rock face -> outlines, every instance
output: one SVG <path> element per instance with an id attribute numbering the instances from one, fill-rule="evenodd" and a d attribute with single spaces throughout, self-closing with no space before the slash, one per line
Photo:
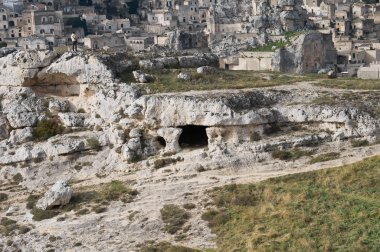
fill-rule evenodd
<path id="1" fill-rule="evenodd" d="M 1 81 L 0 85 L 9 86 L 16 86 L 29 85 L 34 83 L 36 76 L 40 69 L 49 65 L 50 65 L 57 56 L 56 54 L 50 52 L 36 51 L 16 51 L 5 56 L 0 58 L 0 68 L 1 66 L 0 77 Z"/>
<path id="2" fill-rule="evenodd" d="M 72 188 L 69 186 L 67 181 L 57 181 L 49 191 L 44 194 L 43 198 L 39 199 L 36 205 L 37 209 L 45 210 L 50 209 L 55 206 L 63 206 L 68 204 L 69 203 L 72 196 L 73 192 Z"/>
<path id="3" fill-rule="evenodd" d="M 331 39 L 331 35 L 325 35 L 314 32 L 300 35 L 290 46 L 277 50 L 273 60 L 273 70 L 291 73 L 303 73 L 318 72 L 318 70 L 327 66 L 336 64 L 337 54 Z"/>

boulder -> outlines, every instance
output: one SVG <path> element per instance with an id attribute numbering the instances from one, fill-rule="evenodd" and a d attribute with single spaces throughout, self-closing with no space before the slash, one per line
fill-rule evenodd
<path id="1" fill-rule="evenodd" d="M 14 114 L 13 113 L 7 114 L 7 118 L 11 127 L 16 129 L 17 128 L 32 127 L 36 125 L 37 123 L 39 114 L 35 112 L 23 112 Z"/>
<path id="2" fill-rule="evenodd" d="M 331 79 L 336 78 L 337 78 L 337 73 L 335 72 L 337 71 L 331 70 L 327 72 L 327 77 Z"/>
<path id="3" fill-rule="evenodd" d="M 216 72 L 216 69 L 214 67 L 208 66 L 203 66 L 198 68 L 197 69 L 197 73 L 200 74 L 212 74 Z"/>
<path id="4" fill-rule="evenodd" d="M 21 144 L 32 140 L 33 138 L 33 129 L 30 127 L 25 127 L 27 128 L 20 129 L 16 129 L 12 131 L 11 131 L 9 139 L 12 144 Z"/>
<path id="5" fill-rule="evenodd" d="M 57 181 L 49 191 L 45 193 L 45 194 L 42 198 L 38 200 L 36 206 L 38 209 L 45 210 L 50 209 L 55 206 L 63 206 L 68 204 L 69 203 L 72 196 L 73 192 L 72 188 L 69 185 L 67 181 Z"/>
<path id="6" fill-rule="evenodd" d="M 67 112 L 69 113 L 58 113 L 58 115 L 62 122 L 65 127 L 84 127 L 85 125 L 85 123 L 86 115 L 82 113 Z"/>
<path id="7" fill-rule="evenodd" d="M 55 100 L 51 100 L 50 102 L 49 100 L 49 111 L 52 113 L 62 112 L 66 112 L 68 110 L 69 106 L 69 105 L 68 101 Z"/>
<path id="8" fill-rule="evenodd" d="M 166 128 L 162 128 L 158 129 L 157 134 L 163 138 L 165 138 L 164 139 L 166 143 L 165 148 L 165 152 L 170 153 L 176 153 L 180 151 L 181 149 L 180 145 L 179 144 L 179 139 L 181 135 L 183 130 L 180 128 L 174 128 L 168 127 Z"/>
<path id="9" fill-rule="evenodd" d="M 177 79 L 179 79 L 185 81 L 190 81 L 191 79 L 191 74 L 182 72 L 181 73 L 177 75 Z"/>
<path id="10" fill-rule="evenodd" d="M 138 71 L 133 71 L 133 75 L 136 81 L 140 83 L 150 83 L 154 81 L 154 79 L 155 79 L 153 75 L 147 74 L 146 74 L 142 71 L 140 70 L 136 70 Z"/>

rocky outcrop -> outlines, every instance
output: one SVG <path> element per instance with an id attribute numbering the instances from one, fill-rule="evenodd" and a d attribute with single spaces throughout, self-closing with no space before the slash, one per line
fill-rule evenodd
<path id="1" fill-rule="evenodd" d="M 18 86 L 29 85 L 35 82 L 35 79 L 38 72 L 43 68 L 50 65 L 57 56 L 55 53 L 40 51 L 16 51 L 5 56 L 0 58 L 0 69 L 1 67 L 0 76 L 0 85 L 5 86 Z"/>
<path id="2" fill-rule="evenodd" d="M 68 204 L 69 203 L 72 196 L 73 192 L 72 188 L 69 185 L 67 181 L 57 181 L 48 192 L 46 192 L 44 196 L 40 199 L 37 201 L 36 206 L 38 209 L 45 210 L 50 209 L 56 206 L 63 206 Z"/>
<path id="3" fill-rule="evenodd" d="M 336 64 L 337 54 L 333 44 L 330 34 L 325 35 L 316 32 L 312 32 L 300 35 L 300 36 L 292 42 L 292 44 L 284 48 L 277 50 L 273 60 L 273 70 L 291 73 L 308 73 L 313 72 L 317 73 L 321 68 L 325 68 L 327 66 Z"/>

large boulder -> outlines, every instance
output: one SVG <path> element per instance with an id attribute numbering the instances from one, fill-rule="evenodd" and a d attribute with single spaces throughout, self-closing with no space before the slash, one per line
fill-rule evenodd
<path id="1" fill-rule="evenodd" d="M 36 206 L 38 209 L 45 210 L 53 208 L 55 206 L 63 206 L 68 204 L 69 203 L 72 196 L 73 192 L 72 188 L 69 185 L 67 181 L 57 181 L 49 191 L 45 193 L 45 194 L 42 198 L 38 200 Z"/>

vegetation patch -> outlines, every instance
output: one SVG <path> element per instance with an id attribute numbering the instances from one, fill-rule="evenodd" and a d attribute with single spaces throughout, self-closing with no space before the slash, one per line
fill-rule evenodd
<path id="1" fill-rule="evenodd" d="M 0 202 L 6 201 L 8 199 L 8 195 L 5 193 L 0 193 Z"/>
<path id="2" fill-rule="evenodd" d="M 33 136 L 35 140 L 42 141 L 49 139 L 49 138 L 59 134 L 63 133 L 65 129 L 57 120 L 51 119 L 46 119 L 38 122 L 36 127 L 33 130 Z"/>
<path id="3" fill-rule="evenodd" d="M 158 159 L 154 161 L 153 165 L 154 169 L 159 169 L 169 165 L 172 164 L 176 163 L 178 160 L 174 158 L 161 158 L 163 159 Z"/>
<path id="4" fill-rule="evenodd" d="M 162 219 L 165 224 L 164 230 L 169 233 L 173 234 L 180 230 L 182 227 L 190 217 L 190 215 L 183 209 L 176 205 L 172 204 L 167 204 L 160 210 L 161 216 Z"/>
<path id="5" fill-rule="evenodd" d="M 201 250 L 194 249 L 186 247 L 173 245 L 167 242 L 161 242 L 157 243 L 153 241 L 147 241 L 143 244 L 138 244 L 139 250 L 137 251 L 142 252 L 200 252 Z"/>
<path id="6" fill-rule="evenodd" d="M 184 92 L 194 90 L 212 90 L 235 89 L 253 88 L 292 84 L 303 81 L 312 81 L 318 79 L 323 79 L 323 77 L 315 74 L 303 75 L 297 75 L 285 74 L 278 72 L 236 71 L 217 69 L 215 73 L 205 74 L 197 74 L 196 69 L 187 69 L 185 70 L 191 74 L 192 79 L 186 82 L 178 80 L 177 75 L 183 70 L 179 69 L 170 69 L 172 70 L 152 71 L 144 71 L 147 73 L 154 75 L 156 79 L 154 83 L 144 84 L 149 89 L 151 93 L 174 92 Z M 125 72 L 121 77 L 124 82 L 129 83 L 134 82 L 134 80 L 131 72 Z M 263 78 L 263 76 L 270 76 L 270 80 Z"/>
<path id="7" fill-rule="evenodd" d="M 336 168 L 291 175 L 270 179 L 257 184 L 239 185 L 231 185 L 213 189 L 208 192 L 213 202 L 213 207 L 203 214 L 203 219 L 209 222 L 211 229 L 217 236 L 217 251 L 377 251 L 379 247 L 380 233 L 380 182 L 380 156 L 369 158 L 357 163 Z"/>
<path id="8" fill-rule="evenodd" d="M 24 234 L 30 231 L 31 229 L 30 227 L 22 225 L 18 225 L 16 221 L 8 218 L 6 217 L 2 217 L 0 221 L 0 235 L 7 236 L 9 236 L 19 234 Z"/>
<path id="9" fill-rule="evenodd" d="M 336 159 L 340 157 L 340 153 L 334 152 L 329 152 L 331 153 L 326 153 L 318 155 L 319 156 L 314 157 L 310 160 L 310 164 L 318 163 L 319 162 L 323 162 Z"/>
<path id="10" fill-rule="evenodd" d="M 378 80 L 367 79 L 349 78 L 339 78 L 335 79 L 325 79 L 315 84 L 318 85 L 323 86 L 329 88 L 351 89 L 353 89 L 360 90 L 358 89 L 366 90 L 379 90 L 380 88 L 380 84 Z"/>
<path id="11" fill-rule="evenodd" d="M 87 144 L 90 149 L 93 149 L 97 151 L 101 150 L 102 147 L 101 146 L 99 140 L 93 137 L 94 138 L 91 138 L 87 139 Z"/>
<path id="12" fill-rule="evenodd" d="M 111 201 L 121 201 L 125 203 L 132 202 L 135 197 L 138 193 L 136 190 L 130 188 L 123 182 L 117 180 L 97 186 L 86 187 L 80 188 L 76 188 L 69 204 L 51 209 L 46 210 L 42 210 L 35 207 L 36 203 L 41 196 L 39 195 L 29 195 L 27 202 L 27 208 L 30 209 L 33 216 L 33 220 L 40 221 L 46 219 L 52 218 L 62 213 L 74 210 L 77 215 L 81 215 L 88 214 L 92 212 L 99 213 L 105 212 L 108 208 L 104 207 Z"/>
<path id="13" fill-rule="evenodd" d="M 362 139 L 358 140 L 352 139 L 351 142 L 352 147 L 361 147 L 368 146 L 370 144 L 368 140 Z"/>
<path id="14" fill-rule="evenodd" d="M 295 149 L 291 150 L 274 150 L 271 155 L 272 155 L 272 158 L 288 161 L 291 160 L 296 160 L 304 156 L 309 156 L 313 154 L 313 151 L 306 151 L 298 149 Z"/>

